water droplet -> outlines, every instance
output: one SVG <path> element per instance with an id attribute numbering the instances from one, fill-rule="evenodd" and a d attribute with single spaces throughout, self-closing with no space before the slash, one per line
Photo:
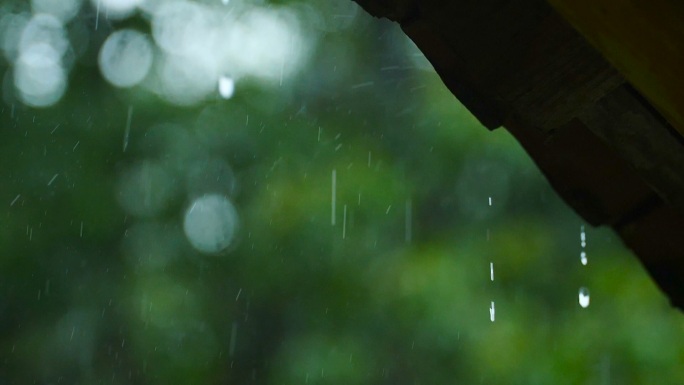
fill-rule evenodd
<path id="1" fill-rule="evenodd" d="M 490 305 L 490 309 L 489 310 L 490 314 L 490 318 L 491 322 L 494 322 L 495 320 L 495 304 L 493 300 Z"/>
<path id="2" fill-rule="evenodd" d="M 580 253 L 580 258 L 582 266 L 583 265 L 587 265 L 588 262 L 585 250 Z"/>
<path id="3" fill-rule="evenodd" d="M 489 206 L 492 206 L 492 197 L 490 197 L 489 196 L 488 201 Z"/>
<path id="4" fill-rule="evenodd" d="M 590 297 L 589 290 L 585 287 L 581 287 L 579 290 L 579 303 L 582 308 L 586 308 L 589 306 L 590 302 Z"/>
<path id="5" fill-rule="evenodd" d="M 494 266 L 493 262 L 490 262 L 490 280 L 493 281 L 494 281 Z"/>
<path id="6" fill-rule="evenodd" d="M 229 99 L 233 96 L 235 89 L 235 82 L 233 78 L 227 76 L 223 76 L 219 78 L 218 87 L 219 93 L 221 97 L 225 99 Z"/>

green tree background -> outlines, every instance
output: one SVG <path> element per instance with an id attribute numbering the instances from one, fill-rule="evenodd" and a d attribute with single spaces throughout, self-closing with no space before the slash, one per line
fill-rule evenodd
<path id="1" fill-rule="evenodd" d="M 115 31 L 132 28 L 153 40 L 155 20 L 144 1 L 132 14 L 109 18 L 100 2 L 78 4 L 77 15 L 62 24 L 72 48 L 61 59 L 69 65 L 68 86 L 63 96 L 47 107 L 34 107 L 16 84 L 20 63 L 12 33 L 43 10 L 40 2 L 7 1 L 0 6 L 3 47 L 3 102 L 0 108 L 0 338 L 0 384 L 305 384 L 604 384 L 679 383 L 684 376 L 683 321 L 616 237 L 605 229 L 586 228 L 586 248 L 579 241 L 584 223 L 560 201 L 514 139 L 505 130 L 487 131 L 451 95 L 423 57 L 394 24 L 368 17 L 353 2 L 338 0 L 327 2 L 191 2 L 213 16 L 239 19 L 253 10 L 286 16 L 297 23 L 303 41 L 300 66 L 269 79 L 246 75 L 235 78 L 235 95 L 222 97 L 217 90 L 187 103 L 154 87 L 155 65 L 142 83 L 130 88 L 116 88 L 104 78 L 97 57 L 105 40 Z M 192 247 L 183 220 L 198 198 L 208 193 L 223 195 L 237 210 L 237 236 L 226 249 L 206 254 Z M 591 304 L 585 309 L 578 304 L 579 287 L 589 288 Z M 580 264 L 581 251 L 587 252 L 588 265 Z M 154 61 L 160 61 L 162 48 L 156 47 Z"/>

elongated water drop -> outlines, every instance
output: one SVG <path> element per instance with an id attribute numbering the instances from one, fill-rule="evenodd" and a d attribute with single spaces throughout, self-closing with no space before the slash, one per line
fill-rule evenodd
<path id="1" fill-rule="evenodd" d="M 233 78 L 227 76 L 223 76 L 219 78 L 218 85 L 218 90 L 221 97 L 225 99 L 230 99 L 233 95 L 235 91 L 235 82 Z"/>
<path id="2" fill-rule="evenodd" d="M 589 306 L 590 302 L 590 297 L 589 290 L 585 287 L 581 287 L 579 290 L 579 303 L 582 308 L 586 308 Z"/>

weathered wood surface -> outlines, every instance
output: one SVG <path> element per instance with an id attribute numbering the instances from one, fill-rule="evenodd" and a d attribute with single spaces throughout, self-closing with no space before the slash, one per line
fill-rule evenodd
<path id="1" fill-rule="evenodd" d="M 675 306 L 684 309 L 684 147 L 682 137 L 656 109 L 628 81 L 559 14 L 543 0 L 355 0 L 373 15 L 396 21 L 425 54 L 454 95 L 488 128 L 493 129 L 503 125 L 515 136 L 541 169 L 559 194 L 592 225 L 611 225 L 638 257 Z M 684 64 L 678 70 L 680 79 L 684 79 Z M 651 70 L 658 70 L 652 62 Z"/>
<path id="2" fill-rule="evenodd" d="M 680 133 L 684 135 L 684 79 L 682 73 L 684 66 L 684 0 L 641 0 L 637 1 L 617 0 L 547 0 L 557 10 L 633 84 Z"/>

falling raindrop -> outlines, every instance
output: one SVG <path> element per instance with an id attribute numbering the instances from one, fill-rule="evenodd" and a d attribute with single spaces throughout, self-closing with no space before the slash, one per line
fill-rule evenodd
<path id="1" fill-rule="evenodd" d="M 225 99 L 230 99 L 233 95 L 235 91 L 235 82 L 233 78 L 227 76 L 223 76 L 219 78 L 218 85 L 218 90 L 221 97 Z"/>
<path id="2" fill-rule="evenodd" d="M 493 281 L 494 281 L 494 266 L 493 262 L 490 262 L 490 280 Z"/>
<path id="3" fill-rule="evenodd" d="M 490 197 L 489 196 L 488 201 L 489 206 L 492 206 L 492 197 Z"/>
<path id="4" fill-rule="evenodd" d="M 57 178 L 59 174 L 58 173 L 54 175 L 47 184 L 47 186 L 50 186 Z"/>
<path id="5" fill-rule="evenodd" d="M 489 310 L 490 314 L 490 318 L 491 322 L 494 322 L 495 320 L 495 305 L 494 301 L 491 301 L 490 307 Z"/>
<path id="6" fill-rule="evenodd" d="M 581 226 L 580 239 L 581 243 L 581 247 L 584 248 L 586 247 L 586 234 L 584 228 L 584 226 Z"/>
<path id="7" fill-rule="evenodd" d="M 342 238 L 345 239 L 346 237 L 346 232 L 347 214 L 347 205 L 344 205 L 343 208 L 343 225 Z"/>
<path id="8" fill-rule="evenodd" d="M 580 253 L 580 260 L 582 265 L 587 265 L 588 262 L 585 250 Z"/>
<path id="9" fill-rule="evenodd" d="M 590 297 L 589 290 L 585 287 L 581 287 L 579 290 L 579 303 L 582 308 L 586 308 L 589 306 L 590 302 Z"/>
<path id="10" fill-rule="evenodd" d="M 125 126 L 123 142 L 123 152 L 125 152 L 127 148 L 129 140 L 130 131 L 131 127 L 133 110 L 133 106 L 129 106 L 127 116 L 126 126 Z"/>

